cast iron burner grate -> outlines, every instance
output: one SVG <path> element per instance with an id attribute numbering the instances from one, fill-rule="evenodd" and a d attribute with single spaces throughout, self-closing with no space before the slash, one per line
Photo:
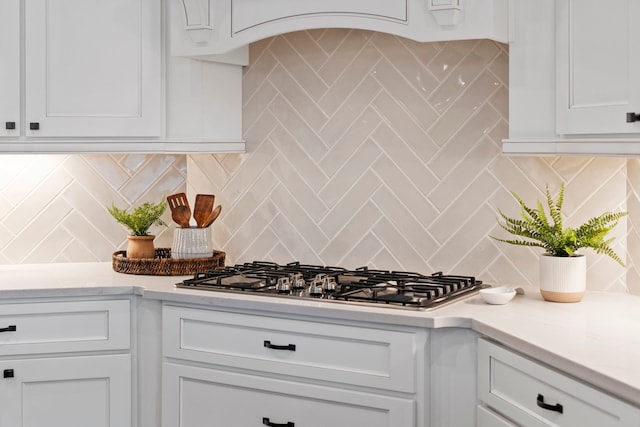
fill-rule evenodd
<path id="1" fill-rule="evenodd" d="M 196 273 L 193 277 L 175 285 L 177 288 L 229 292 L 250 292 L 281 297 L 318 299 L 335 302 L 366 304 L 372 304 L 387 307 L 430 310 L 476 293 L 486 285 L 472 276 L 456 275 L 445 275 L 441 272 L 427 275 L 412 272 L 380 270 L 363 267 L 353 270 L 337 267 L 310 265 L 295 262 L 284 265 L 261 261 L 255 261 L 250 263 L 238 264 L 220 269 L 210 270 Z"/>

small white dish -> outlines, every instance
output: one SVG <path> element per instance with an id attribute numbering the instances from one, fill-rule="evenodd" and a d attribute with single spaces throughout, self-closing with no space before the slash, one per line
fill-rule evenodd
<path id="1" fill-rule="evenodd" d="M 500 286 L 480 290 L 480 295 L 482 296 L 486 303 L 496 305 L 502 305 L 508 303 L 517 293 L 516 289 L 510 286 Z"/>

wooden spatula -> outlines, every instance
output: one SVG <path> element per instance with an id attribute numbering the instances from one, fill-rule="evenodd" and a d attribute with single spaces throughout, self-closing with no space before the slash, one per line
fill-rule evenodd
<path id="1" fill-rule="evenodd" d="M 189 228 L 190 226 L 191 211 L 188 202 L 187 198 L 185 193 L 177 193 L 167 197 L 167 201 L 170 209 L 172 213 L 172 217 L 173 221 L 177 223 L 180 227 L 185 228 Z"/>
<path id="2" fill-rule="evenodd" d="M 207 228 L 208 227 L 217 219 L 220 214 L 221 210 L 221 205 L 218 205 L 211 213 L 207 219 L 203 224 L 203 228 Z"/>
<path id="3" fill-rule="evenodd" d="M 214 195 L 202 194 L 197 194 L 195 201 L 193 216 L 196 222 L 198 228 L 203 228 L 204 224 L 211 214 L 214 205 L 215 197 Z"/>

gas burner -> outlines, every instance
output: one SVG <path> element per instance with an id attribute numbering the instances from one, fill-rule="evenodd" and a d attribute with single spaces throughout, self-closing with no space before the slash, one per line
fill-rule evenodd
<path id="1" fill-rule="evenodd" d="M 372 304 L 385 307 L 406 308 L 429 310 L 478 292 L 482 288 L 487 286 L 473 276 L 445 275 L 441 272 L 429 275 L 400 271 L 375 270 L 364 267 L 353 270 L 337 267 L 308 265 L 297 262 L 281 265 L 271 262 L 255 261 L 250 263 L 240 264 L 223 268 L 196 273 L 193 277 L 175 285 L 180 288 L 229 292 L 249 292 L 281 297 L 322 299 L 327 301 L 360 304 Z"/>

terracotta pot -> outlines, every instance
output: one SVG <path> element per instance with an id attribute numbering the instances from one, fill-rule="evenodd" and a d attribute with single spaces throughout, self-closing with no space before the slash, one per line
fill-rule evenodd
<path id="1" fill-rule="evenodd" d="M 581 300 L 586 290 L 586 257 L 582 255 L 567 257 L 558 257 L 545 254 L 540 257 L 539 271 L 540 273 L 540 292 L 544 299 L 548 301 L 559 302 L 577 302 Z"/>
<path id="2" fill-rule="evenodd" d="M 128 236 L 128 245 L 126 250 L 126 254 L 127 258 L 155 258 L 155 251 L 154 242 L 155 236 L 151 235 L 143 236 L 132 236 Z"/>

